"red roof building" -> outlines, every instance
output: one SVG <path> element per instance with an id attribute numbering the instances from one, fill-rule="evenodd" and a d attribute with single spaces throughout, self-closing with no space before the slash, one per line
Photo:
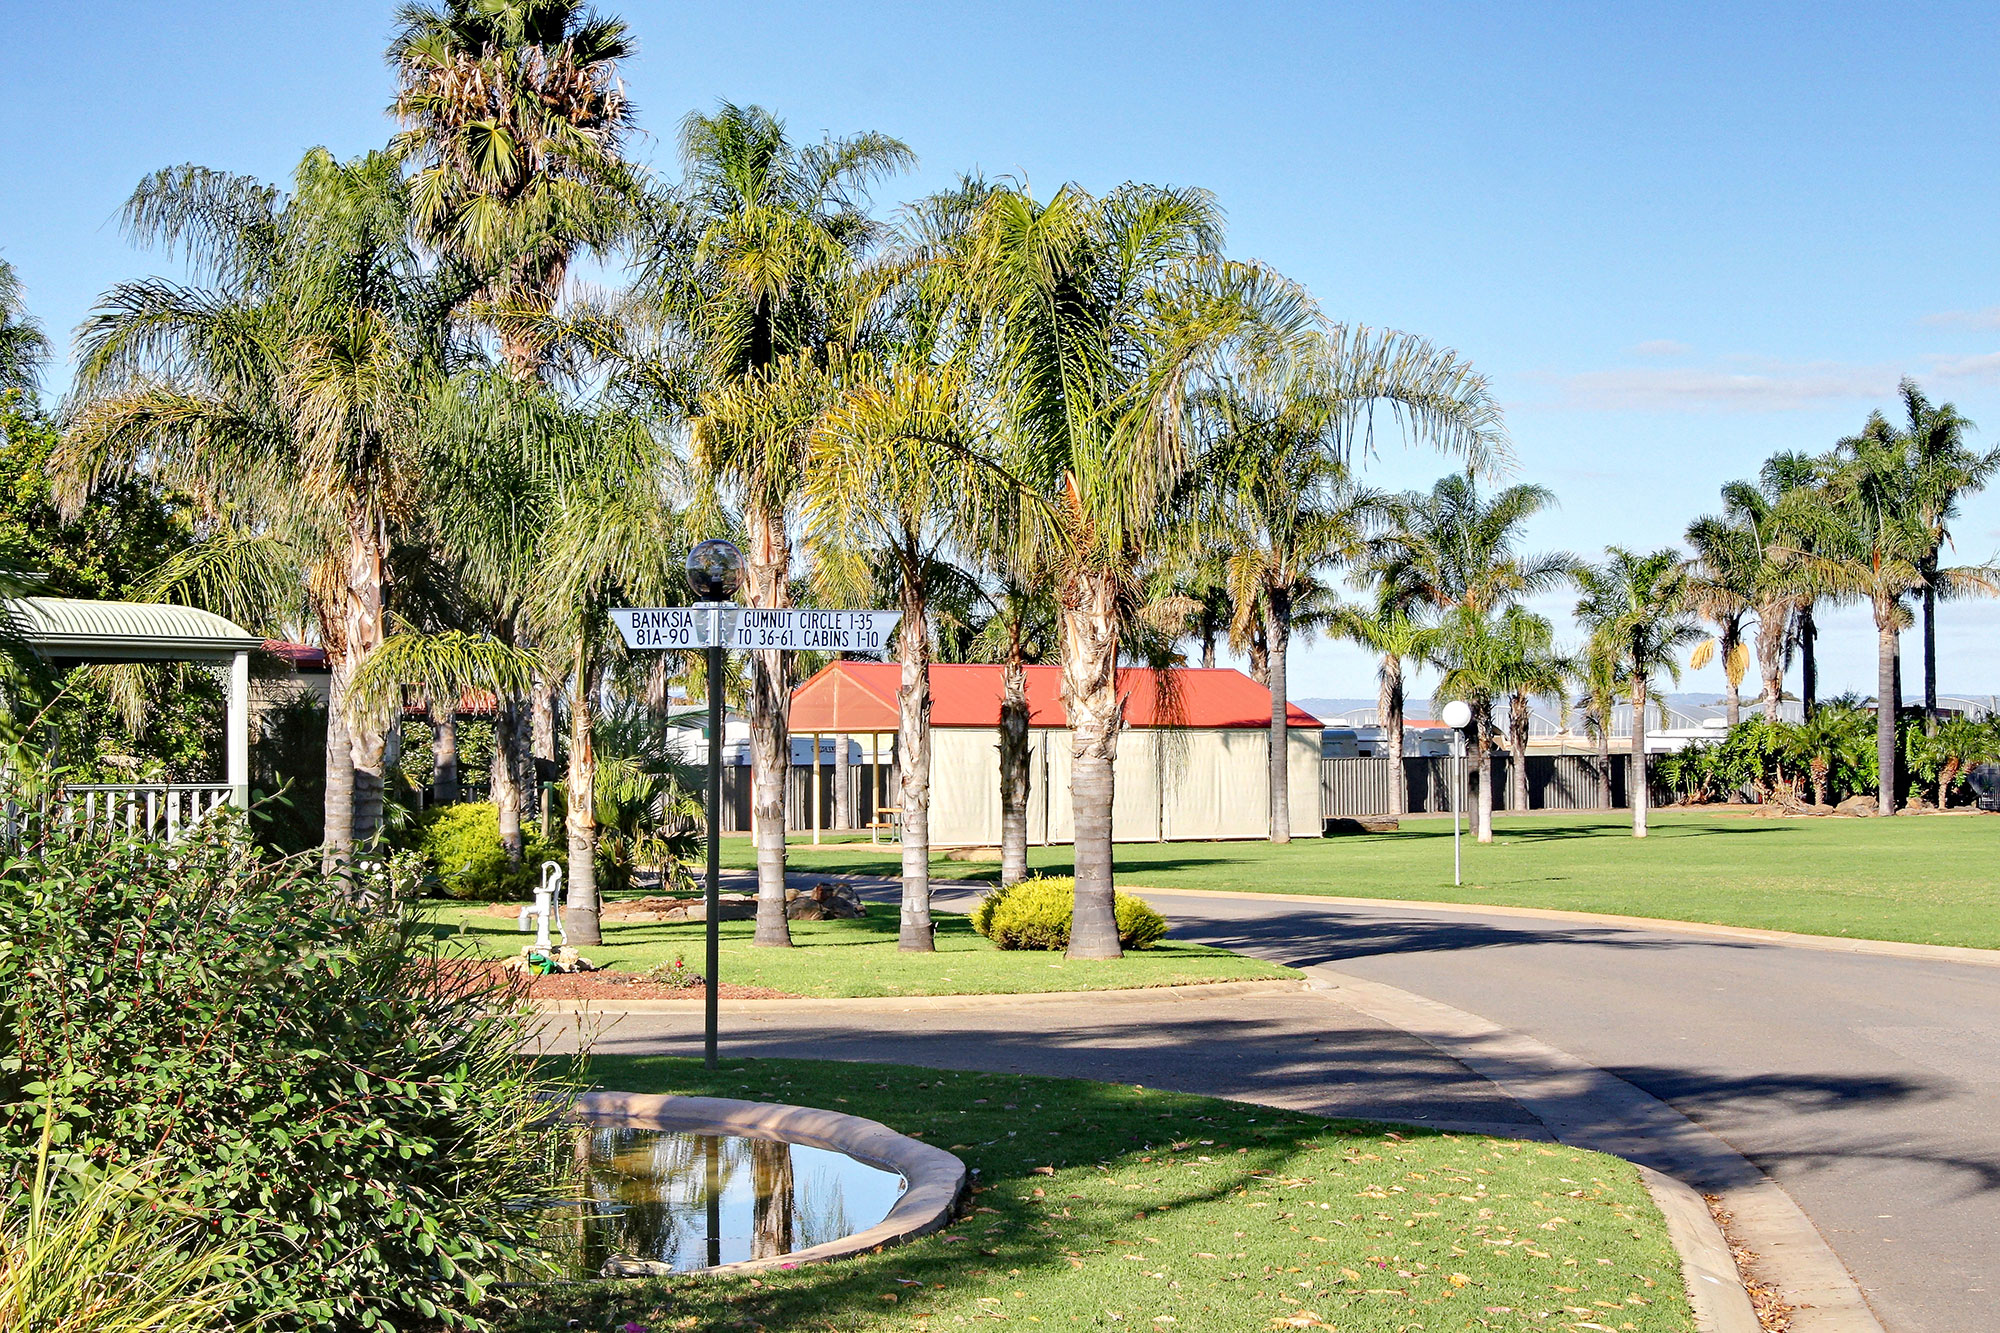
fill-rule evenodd
<path id="1" fill-rule="evenodd" d="M 1270 691 L 1238 670 L 1181 668 L 1166 672 L 1131 667 L 1116 673 L 1125 726 L 1118 743 L 1114 837 L 1126 841 L 1268 836 Z M 998 665 L 940 664 L 930 667 L 932 768 L 931 834 L 934 845 L 995 845 L 999 838 L 998 728 L 1004 669 Z M 792 735 L 892 736 L 897 729 L 901 666 L 897 664 L 838 660 L 795 687 L 788 719 Z M 1069 842 L 1070 816 L 1068 782 L 1071 755 L 1058 666 L 1029 666 L 1025 679 L 1030 718 L 1030 839 L 1039 842 Z M 1305 710 L 1288 705 L 1288 795 L 1294 832 L 1310 834 L 1319 830 L 1320 721 Z"/>

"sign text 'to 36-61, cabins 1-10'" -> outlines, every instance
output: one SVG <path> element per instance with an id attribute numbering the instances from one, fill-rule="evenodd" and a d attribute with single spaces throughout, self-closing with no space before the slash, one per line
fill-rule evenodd
<path id="1" fill-rule="evenodd" d="M 900 611 L 791 608 L 764 609 L 729 605 L 721 607 L 616 608 L 609 613 L 630 649 L 679 650 L 703 649 L 715 646 L 738 651 L 779 649 L 866 653 L 887 653 Z"/>

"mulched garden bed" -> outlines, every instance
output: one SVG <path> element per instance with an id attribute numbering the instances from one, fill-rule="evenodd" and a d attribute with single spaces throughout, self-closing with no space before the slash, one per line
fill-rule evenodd
<path id="1" fill-rule="evenodd" d="M 700 983 L 684 987 L 673 987 L 649 982 L 640 974 L 612 970 L 515 978 L 503 972 L 500 960 L 480 961 L 466 960 L 458 965 L 485 972 L 498 984 L 520 987 L 525 998 L 536 1000 L 645 1000 L 700 999 L 706 988 Z M 721 999 L 781 999 L 798 997 L 779 990 L 724 982 L 718 994 Z"/>

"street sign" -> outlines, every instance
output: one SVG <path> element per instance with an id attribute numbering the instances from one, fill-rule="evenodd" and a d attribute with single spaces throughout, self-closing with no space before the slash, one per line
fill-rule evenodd
<path id="1" fill-rule="evenodd" d="M 885 610 L 829 610 L 805 608 L 765 609 L 726 604 L 717 606 L 613 609 L 610 614 L 630 649 L 685 650 L 719 647 L 734 651 L 776 649 L 874 653 L 888 652 L 901 612 Z"/>

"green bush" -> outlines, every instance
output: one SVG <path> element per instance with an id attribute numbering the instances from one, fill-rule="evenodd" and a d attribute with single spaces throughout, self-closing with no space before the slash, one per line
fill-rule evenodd
<path id="1" fill-rule="evenodd" d="M 414 840 L 435 878 L 438 892 L 452 899 L 495 902 L 531 899 L 545 859 L 566 865 L 566 852 L 543 839 L 534 824 L 524 825 L 525 847 L 523 859 L 517 864 L 509 862 L 500 838 L 497 809 L 489 803 L 473 802 L 430 808 L 420 817 Z"/>
<path id="2" fill-rule="evenodd" d="M 21 1197 L 45 1130 L 54 1148 L 100 1172 L 144 1170 L 195 1219 L 206 1244 L 241 1257 L 233 1324 L 270 1317 L 279 1329 L 476 1328 L 493 1282 L 533 1258 L 534 1214 L 515 1205 L 548 1189 L 539 1130 L 551 1086 L 523 1050 L 527 1019 L 477 971 L 442 955 L 429 926 L 405 908 L 356 912 L 312 858 L 260 861 L 237 820 L 206 820 L 170 847 L 133 839 L 54 838 L 0 864 L 0 1196 Z"/>
<path id="3" fill-rule="evenodd" d="M 1061 951 L 1068 948 L 1074 903 L 1074 879 L 1069 877 L 1032 878 L 997 890 L 981 900 L 971 917 L 975 930 L 1003 950 Z M 1163 916 L 1138 897 L 1120 893 L 1115 895 L 1115 915 L 1121 948 L 1140 951 L 1152 947 L 1166 934 L 1167 924 Z"/>

